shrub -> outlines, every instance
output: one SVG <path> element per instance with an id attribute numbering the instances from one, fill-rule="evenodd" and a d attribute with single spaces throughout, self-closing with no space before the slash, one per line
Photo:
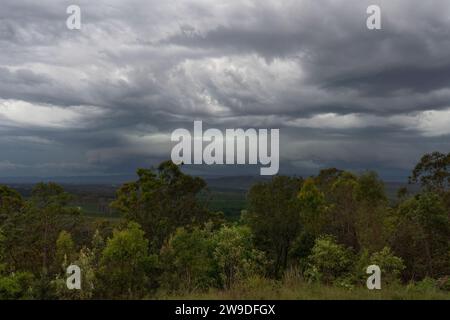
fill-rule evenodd
<path id="1" fill-rule="evenodd" d="M 306 277 L 311 279 L 311 277 L 322 281 L 328 284 L 339 278 L 349 274 L 352 266 L 352 252 L 347 248 L 342 245 L 338 244 L 334 238 L 329 236 L 324 236 L 316 239 L 311 255 L 308 258 L 309 264 L 305 273 Z"/>
<path id="2" fill-rule="evenodd" d="M 437 284 L 440 289 L 444 291 L 450 291 L 450 276 L 446 276 L 442 277 L 437 280 Z"/>
<path id="3" fill-rule="evenodd" d="M 385 283 L 391 283 L 399 280 L 400 275 L 401 271 L 405 269 L 405 267 L 402 259 L 394 255 L 389 247 L 384 247 L 382 250 L 373 254 L 372 255 L 370 260 L 372 264 L 378 265 L 380 267 L 382 274 L 382 281 Z"/>
<path id="4" fill-rule="evenodd" d="M 34 278 L 32 274 L 27 272 L 19 272 L 8 275 L 0 276 L 0 300 L 7 300 L 28 299 L 32 299 L 32 287 Z"/>
<path id="5" fill-rule="evenodd" d="M 249 277 L 262 274 L 267 263 L 263 252 L 254 248 L 252 235 L 250 229 L 246 227 L 237 227 L 239 226 L 229 227 L 225 226 L 215 233 L 214 238 L 215 247 L 213 256 L 217 266 L 222 286 L 228 288 L 240 281 Z"/>
<path id="6" fill-rule="evenodd" d="M 211 240 L 212 235 L 210 231 L 194 228 L 191 232 L 183 228 L 179 228 L 171 238 L 166 246 L 164 246 L 161 252 L 160 261 L 161 267 L 164 271 L 161 277 L 161 286 L 170 292 L 177 291 L 185 291 L 190 292 L 196 290 L 205 290 L 207 287 L 216 285 L 216 272 L 212 256 L 213 248 L 213 244 Z"/>
<path id="7" fill-rule="evenodd" d="M 143 297 L 146 291 L 149 279 L 147 273 L 149 266 L 155 264 L 154 257 L 148 254 L 148 240 L 145 238 L 144 233 L 138 223 L 130 222 L 125 229 L 120 231 L 115 230 L 112 238 L 108 239 L 106 246 L 102 253 L 99 270 L 97 274 L 104 292 L 104 296 L 108 298 L 129 298 L 133 299 Z"/>
<path id="8" fill-rule="evenodd" d="M 435 292 L 437 289 L 437 282 L 434 278 L 426 277 L 420 281 L 410 283 L 407 288 L 410 291 L 416 292 L 423 293 Z"/>

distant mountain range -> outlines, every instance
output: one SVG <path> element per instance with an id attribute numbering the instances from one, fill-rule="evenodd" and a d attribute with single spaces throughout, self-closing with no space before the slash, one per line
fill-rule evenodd
<path id="1" fill-rule="evenodd" d="M 136 180 L 137 176 L 129 174 L 131 175 L 115 175 L 93 176 L 66 176 L 44 177 L 0 177 L 0 184 L 33 184 L 41 182 L 53 182 L 61 184 L 91 185 L 104 185 L 121 184 L 125 182 L 130 181 Z"/>
<path id="2" fill-rule="evenodd" d="M 89 192 L 101 190 L 109 194 L 113 194 L 116 189 L 123 183 L 136 180 L 137 175 L 111 175 L 107 176 L 70 176 L 48 177 L 8 177 L 0 178 L 0 184 L 6 184 L 19 189 L 31 190 L 31 185 L 40 182 L 53 182 L 65 185 L 67 190 L 85 190 L 85 192 Z M 203 176 L 208 186 L 212 191 L 235 192 L 244 192 L 250 189 L 251 186 L 258 182 L 269 181 L 272 177 L 259 176 Z M 386 192 L 391 199 L 395 198 L 397 190 L 401 187 L 407 186 L 406 182 L 396 181 L 385 181 Z M 408 189 L 413 193 L 419 190 L 419 186 L 408 186 Z"/>
<path id="3" fill-rule="evenodd" d="M 71 187 L 87 186 L 93 186 L 116 187 L 126 182 L 137 180 L 137 175 L 113 175 L 111 176 L 68 176 L 46 177 L 0 177 L 0 184 L 4 184 L 12 186 L 17 185 L 32 185 L 41 182 L 53 182 Z M 270 180 L 270 177 L 264 176 L 201 176 L 207 183 L 210 189 L 227 191 L 228 190 L 238 191 L 241 190 L 248 190 L 251 186 L 257 182 Z"/>

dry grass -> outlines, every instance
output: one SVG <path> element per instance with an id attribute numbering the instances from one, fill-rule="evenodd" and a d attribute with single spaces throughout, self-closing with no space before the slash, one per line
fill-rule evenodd
<path id="1" fill-rule="evenodd" d="M 247 299 L 252 300 L 450 300 L 450 292 L 445 292 L 433 287 L 426 287 L 412 284 L 408 285 L 395 285 L 384 287 L 380 290 L 369 290 L 363 287 L 344 288 L 314 283 L 308 283 L 304 281 L 293 271 L 290 272 L 281 281 L 277 281 L 260 278 L 252 278 L 230 289 L 225 290 L 211 289 L 206 292 L 194 292 L 171 294 L 161 292 L 157 295 L 157 299 L 205 300 L 243 300 Z"/>

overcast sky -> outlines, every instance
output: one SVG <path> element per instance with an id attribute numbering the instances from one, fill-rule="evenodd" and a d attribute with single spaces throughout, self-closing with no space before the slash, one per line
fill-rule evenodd
<path id="1" fill-rule="evenodd" d="M 371 0 L 269 0 L 240 1 L 184 0 L 149 1 L 145 0 L 50 1 L 46 0 L 0 0 L 0 176 L 36 176 L 126 174 L 134 172 L 137 167 L 155 165 L 158 161 L 170 158 L 170 133 L 178 127 L 192 130 L 193 120 L 203 120 L 204 127 L 227 128 L 280 128 L 281 173 L 309 174 L 330 166 L 353 170 L 378 170 L 384 178 L 406 175 L 424 152 L 436 151 L 449 152 L 450 120 L 450 0 Z M 367 30 L 366 25 L 366 9 L 371 4 L 379 4 L 382 10 L 382 30 Z M 68 30 L 66 8 L 72 4 L 80 5 L 82 12 L 82 30 Z M 204 172 L 213 173 L 244 173 L 233 168 L 214 168 Z M 248 173 L 260 172 L 258 167 Z"/>

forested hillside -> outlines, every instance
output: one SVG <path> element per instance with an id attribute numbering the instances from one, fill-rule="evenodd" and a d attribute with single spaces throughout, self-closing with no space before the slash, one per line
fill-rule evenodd
<path id="1" fill-rule="evenodd" d="M 280 176 L 254 183 L 245 195 L 246 207 L 238 218 L 230 219 L 210 205 L 205 180 L 184 174 L 180 167 L 169 161 L 161 163 L 156 169 L 138 169 L 136 180 L 122 185 L 107 207 L 116 214 L 115 219 L 83 215 L 83 209 L 74 204 L 74 197 L 56 183 L 37 183 L 26 198 L 9 186 L 0 186 L 0 299 L 142 299 L 165 298 L 269 298 L 274 299 L 369 298 L 450 298 L 450 154 L 436 153 L 424 155 L 411 174 L 410 182 L 416 192 L 410 194 L 407 187 L 399 189 L 395 198 L 388 198 L 384 184 L 374 171 L 357 174 L 332 168 L 323 170 L 316 176 L 307 178 Z M 379 265 L 382 273 L 382 290 L 369 291 L 366 287 L 366 267 L 372 264 Z M 69 290 L 66 285 L 66 269 L 71 264 L 81 268 L 82 290 Z"/>

